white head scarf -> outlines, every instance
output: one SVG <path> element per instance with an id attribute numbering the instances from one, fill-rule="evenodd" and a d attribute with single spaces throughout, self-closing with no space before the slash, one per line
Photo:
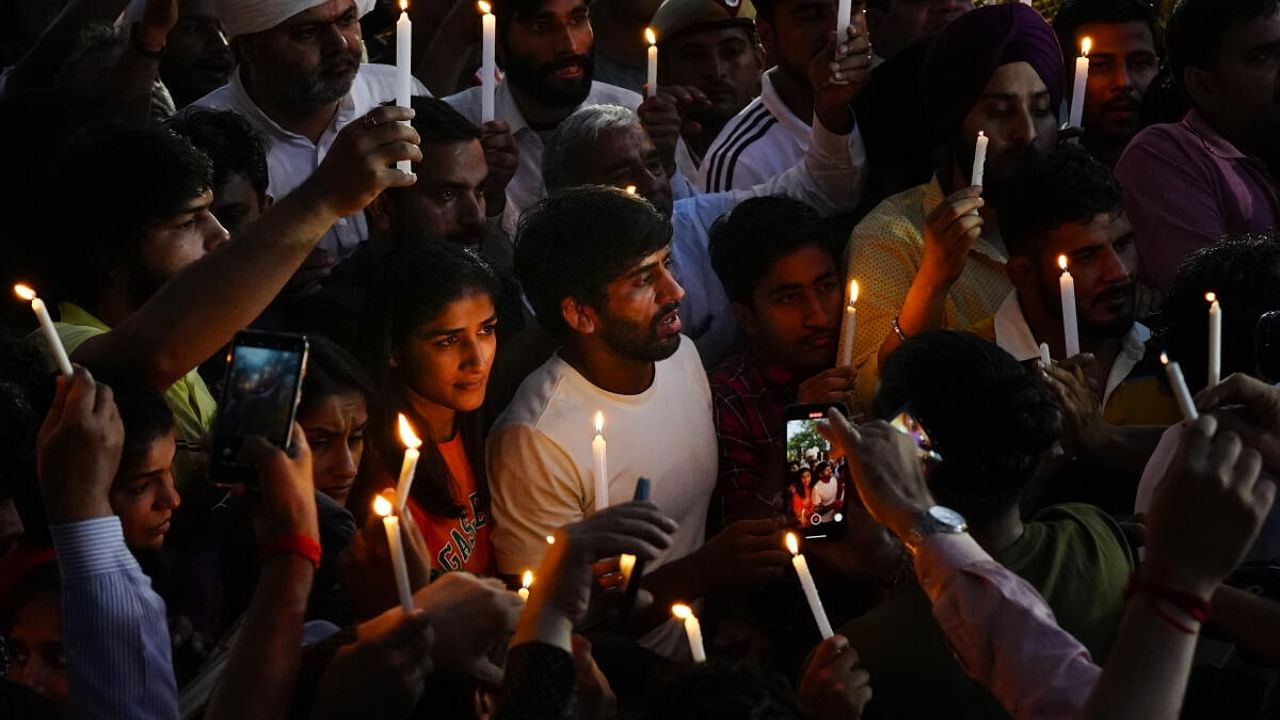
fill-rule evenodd
<path id="1" fill-rule="evenodd" d="M 258 33 L 275 27 L 292 16 L 323 4 L 327 0 L 218 0 L 217 5 L 218 15 L 223 25 L 224 33 L 229 40 L 238 36 Z M 354 0 L 358 14 L 362 17 L 373 9 L 377 0 Z"/>

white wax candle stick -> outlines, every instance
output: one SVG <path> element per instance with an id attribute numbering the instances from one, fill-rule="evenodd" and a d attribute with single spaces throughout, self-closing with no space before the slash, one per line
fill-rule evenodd
<path id="1" fill-rule="evenodd" d="M 1210 303 L 1209 318 L 1208 387 L 1212 387 L 1218 384 L 1221 379 L 1222 312 L 1220 304 L 1214 292 L 1206 293 L 1206 300 Z"/>
<path id="2" fill-rule="evenodd" d="M 706 655 L 699 621 L 689 606 L 681 604 L 677 604 L 672 607 L 673 616 L 683 621 L 693 661 L 697 663 L 705 663 L 707 659 Z"/>
<path id="3" fill-rule="evenodd" d="M 1072 99 L 1070 109 L 1069 123 L 1072 127 L 1081 128 L 1089 69 L 1089 54 L 1092 44 L 1092 39 L 1087 37 L 1082 40 L 1081 47 L 1081 54 L 1076 60 Z"/>
<path id="4" fill-rule="evenodd" d="M 851 23 L 851 14 L 852 4 L 851 0 L 839 0 L 835 30 L 838 44 L 842 45 L 846 43 L 848 38 L 847 29 Z"/>
<path id="5" fill-rule="evenodd" d="M 658 85 L 658 51 L 656 34 L 652 28 L 645 29 L 645 36 L 648 43 L 647 58 L 647 80 L 646 97 L 653 97 L 656 93 Z"/>
<path id="6" fill-rule="evenodd" d="M 1050 349 L 1047 343 L 1042 342 L 1039 346 L 1040 359 L 1043 366 L 1048 367 L 1052 364 Z"/>
<path id="7" fill-rule="evenodd" d="M 1080 354 L 1080 348 L 1074 280 L 1067 268 L 1067 259 L 1066 255 L 1059 255 L 1058 264 L 1062 271 L 1060 278 L 1060 291 L 1064 332 L 1065 358 L 1071 358 Z"/>
<path id="8" fill-rule="evenodd" d="M 14 285 L 14 292 L 20 298 L 29 302 L 38 322 L 44 340 L 61 374 L 69 378 L 73 375 L 73 368 L 65 348 L 49 314 L 46 304 L 30 287 L 22 284 Z"/>
<path id="9" fill-rule="evenodd" d="M 1198 419 L 1199 415 L 1190 392 L 1186 384 L 1185 379 L 1178 363 L 1171 362 L 1167 354 L 1162 352 L 1160 360 L 1165 367 L 1171 388 L 1184 419 L 1188 421 L 1194 421 Z"/>
<path id="10" fill-rule="evenodd" d="M 383 518 L 398 595 L 402 609 L 407 613 L 414 609 L 412 593 L 410 589 L 408 572 L 400 532 L 399 518 L 392 513 L 392 505 L 382 495 L 375 497 L 374 506 L 375 513 Z"/>
<path id="11" fill-rule="evenodd" d="M 793 555 L 793 564 L 803 591 L 823 640 L 829 638 L 834 634 L 806 561 L 803 555 L 799 553 L 798 542 L 795 533 L 786 533 L 786 545 Z"/>
<path id="12" fill-rule="evenodd" d="M 856 280 L 851 280 L 845 312 L 838 343 L 837 367 L 852 367 L 853 363 L 854 343 L 856 332 L 856 308 L 855 304 L 858 297 L 860 288 Z"/>
<path id="13" fill-rule="evenodd" d="M 595 508 L 597 512 L 601 511 L 609 507 L 609 482 L 607 464 L 607 444 L 603 436 L 604 417 L 602 412 L 597 412 L 595 419 L 595 434 L 592 445 L 594 472 Z"/>
<path id="14" fill-rule="evenodd" d="M 983 131 L 979 131 L 975 144 L 974 157 L 971 174 L 971 186 L 975 186 L 982 187 L 984 179 L 985 163 L 988 149 L 989 139 Z"/>
<path id="15" fill-rule="evenodd" d="M 400 0 L 401 13 L 396 25 L 396 106 L 407 108 L 411 107 L 412 81 L 412 24 L 407 13 L 407 0 Z M 399 160 L 396 168 L 405 173 L 411 172 L 411 162 L 407 160 Z M 405 120 L 404 125 L 411 124 Z"/>
<path id="16" fill-rule="evenodd" d="M 410 494 L 412 485 L 416 472 L 416 467 L 420 457 L 419 449 L 422 443 L 403 414 L 399 414 L 399 430 L 402 441 L 406 447 L 396 491 L 397 508 L 403 512 Z"/>
<path id="17" fill-rule="evenodd" d="M 482 0 L 478 3 L 482 16 L 482 56 L 481 75 L 482 99 L 481 120 L 483 124 L 495 120 L 495 97 L 497 77 L 496 62 L 496 16 L 492 13 L 490 4 Z"/>

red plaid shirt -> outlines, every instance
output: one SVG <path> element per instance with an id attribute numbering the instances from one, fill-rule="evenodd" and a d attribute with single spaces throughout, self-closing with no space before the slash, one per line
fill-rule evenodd
<path id="1" fill-rule="evenodd" d="M 710 515 L 712 530 L 722 528 L 742 517 L 758 516 L 761 503 L 768 504 L 768 496 L 783 488 L 764 488 L 765 479 L 772 464 L 785 462 L 785 408 L 795 402 L 799 384 L 788 371 L 765 363 L 758 353 L 751 350 L 730 356 L 709 374 L 714 416 L 718 438 L 719 472 Z"/>

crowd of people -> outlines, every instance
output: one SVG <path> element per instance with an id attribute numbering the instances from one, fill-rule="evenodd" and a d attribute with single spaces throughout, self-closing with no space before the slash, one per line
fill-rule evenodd
<path id="1" fill-rule="evenodd" d="M 489 0 L 56 0 L 0 0 L 0 161 L 10 179 L 0 197 L 0 279 L 20 295 L 0 308 L 0 718 L 457 718 L 1062 719 L 1280 718 L 1280 180 L 1280 0 Z"/>

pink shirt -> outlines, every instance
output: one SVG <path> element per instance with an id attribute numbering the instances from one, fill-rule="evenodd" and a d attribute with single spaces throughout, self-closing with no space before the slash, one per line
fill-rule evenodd
<path id="1" fill-rule="evenodd" d="M 1032 586 L 994 560 L 968 535 L 937 534 L 926 537 L 915 559 L 917 576 L 933 604 L 933 613 L 966 673 L 989 690 L 1016 720 L 1045 720 L 1080 717 L 1102 671 L 1093 663 L 1086 649 L 1073 637 L 1059 627 L 1050 609 Z"/>
<path id="2" fill-rule="evenodd" d="M 1167 291 L 1181 262 L 1199 248 L 1218 242 L 1225 233 L 1268 231 L 1280 225 L 1280 187 L 1262 160 L 1245 155 L 1209 126 L 1194 109 L 1178 123 L 1153 125 L 1139 133 L 1131 142 L 1116 166 L 1115 173 L 1124 191 L 1126 213 L 1133 227 L 1141 258 L 1141 277 L 1160 291 Z"/>

